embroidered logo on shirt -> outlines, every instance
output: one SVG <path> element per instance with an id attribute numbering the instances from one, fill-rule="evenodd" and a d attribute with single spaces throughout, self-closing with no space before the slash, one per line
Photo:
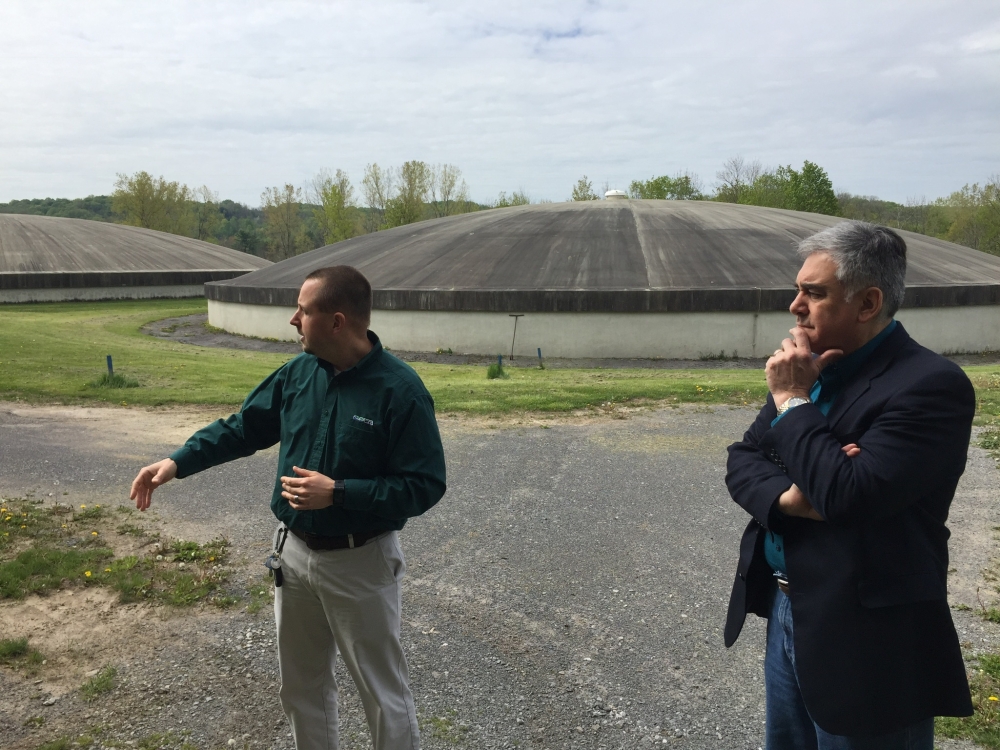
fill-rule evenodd
<path id="1" fill-rule="evenodd" d="M 369 426 L 374 426 L 373 420 L 356 415 L 354 415 L 353 420 L 360 422 Z"/>

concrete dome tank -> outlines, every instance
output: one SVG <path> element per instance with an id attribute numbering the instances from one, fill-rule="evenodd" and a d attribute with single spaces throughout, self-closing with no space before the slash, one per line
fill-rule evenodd
<path id="1" fill-rule="evenodd" d="M 372 327 L 389 347 L 400 350 L 494 354 L 510 350 L 515 318 L 518 313 L 515 355 L 573 357 L 695 358 L 708 355 L 767 356 L 795 323 L 788 311 L 800 262 L 795 252 L 798 240 L 839 221 L 838 217 L 707 201 L 615 200 L 517 206 L 426 221 L 338 242 L 238 278 L 206 284 L 210 324 L 244 335 L 296 340 L 289 322 L 302 280 L 315 268 L 340 264 L 354 265 L 368 277 L 374 288 Z M 1000 258 L 925 236 L 902 232 L 908 245 L 907 295 L 898 317 L 920 342 L 938 351 L 1000 350 Z"/>
<path id="2" fill-rule="evenodd" d="M 228 279 L 272 265 L 267 260 L 221 246 L 186 237 L 135 227 L 88 220 L 27 215 L 2 214 L 0 218 L 0 303 L 168 297 L 199 297 L 204 295 L 204 282 Z"/>

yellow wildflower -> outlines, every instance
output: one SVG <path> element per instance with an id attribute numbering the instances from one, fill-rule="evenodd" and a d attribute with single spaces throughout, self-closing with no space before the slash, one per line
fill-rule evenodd
<path id="1" fill-rule="evenodd" d="M 92 575 L 91 571 L 87 570 L 89 571 L 85 571 L 84 575 L 88 578 L 90 578 Z"/>
<path id="2" fill-rule="evenodd" d="M 87 506 L 85 504 L 81 504 L 80 507 L 82 509 L 86 509 Z"/>
<path id="3" fill-rule="evenodd" d="M 98 532 L 97 531 L 93 531 L 91 532 L 93 536 L 98 536 Z"/>
<path id="4" fill-rule="evenodd" d="M 999 699 L 997 696 L 989 696 L 988 700 L 993 702 L 1000 701 L 1000 697 Z"/>
<path id="5" fill-rule="evenodd" d="M 104 572 L 108 573 L 112 572 L 111 569 L 112 568 L 106 568 Z"/>

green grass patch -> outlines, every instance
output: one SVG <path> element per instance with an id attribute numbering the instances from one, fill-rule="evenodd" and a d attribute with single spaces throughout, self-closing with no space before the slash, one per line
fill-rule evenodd
<path id="1" fill-rule="evenodd" d="M 438 411 L 485 415 L 530 412 L 555 413 L 589 409 L 598 410 L 624 405 L 628 406 L 679 403 L 758 405 L 766 396 L 767 390 L 763 373 L 755 370 L 732 370 L 710 369 L 688 370 L 624 369 L 550 369 L 504 367 L 507 378 L 485 379 L 483 366 L 457 366 L 422 363 L 412 363 L 432 394 Z"/>
<path id="2" fill-rule="evenodd" d="M 290 358 L 286 355 L 205 348 L 153 337 L 140 332 L 143 325 L 156 320 L 205 312 L 207 302 L 202 299 L 186 300 L 141 300 L 15 305 L 3 305 L 4 326 L 0 326 L 0 397 L 63 403 L 98 402 L 154 405 L 175 403 L 238 404 L 260 380 Z M 95 385 L 107 376 L 105 357 L 112 354 L 116 367 L 137 383 L 138 387 L 110 387 Z"/>
<path id="3" fill-rule="evenodd" d="M 29 645 L 29 639 L 25 637 L 9 639 L 0 639 L 0 664 L 10 667 L 20 669 L 29 674 L 34 674 L 45 659 L 40 652 Z"/>
<path id="4" fill-rule="evenodd" d="M 284 354 L 201 347 L 142 334 L 141 326 L 157 320 L 205 312 L 205 300 L 128 300 L 3 306 L 4 324 L 0 329 L 0 398 L 69 403 L 102 402 L 130 405 L 211 404 L 236 407 L 263 378 L 291 357 Z M 696 369 L 690 370 L 501 368 L 508 377 L 486 378 L 492 366 L 412 363 L 434 397 L 439 412 L 493 415 L 523 412 L 555 413 L 627 405 L 686 403 L 758 405 L 767 394 L 763 371 L 743 369 Z M 1000 416 L 1000 365 L 983 365 L 966 368 L 977 390 L 980 423 L 995 424 Z M 94 386 L 106 373 L 105 358 L 107 354 L 139 386 L 124 388 Z M 711 358 L 728 358 L 723 351 Z"/>
<path id="5" fill-rule="evenodd" d="M 974 709 L 974 716 L 962 718 L 952 717 L 940 717 L 936 719 L 935 732 L 938 736 L 957 739 L 968 739 L 983 747 L 1000 750 L 1000 654 L 985 654 L 978 657 L 970 673 L 970 684 Z"/>
<path id="6" fill-rule="evenodd" d="M 93 677 L 84 683 L 80 688 L 81 697 L 86 701 L 91 701 L 100 696 L 113 690 L 117 683 L 117 669 L 109 665 L 102 669 Z"/>
<path id="7" fill-rule="evenodd" d="M 457 710 L 449 709 L 444 716 L 433 716 L 419 719 L 418 722 L 421 732 L 427 734 L 436 739 L 452 744 L 458 744 L 464 742 L 467 738 L 471 727 L 457 722 Z"/>
<path id="8" fill-rule="evenodd" d="M 112 374 L 104 373 L 101 377 L 96 380 L 89 383 L 89 387 L 98 388 L 121 389 L 128 388 L 138 388 L 140 385 L 137 379 L 117 373 Z"/>
<path id="9" fill-rule="evenodd" d="M 121 602 L 147 601 L 179 607 L 186 607 L 202 601 L 209 601 L 220 606 L 232 606 L 234 599 L 219 592 L 227 579 L 223 565 L 228 553 L 228 542 L 222 538 L 203 544 L 180 540 L 161 544 L 155 551 L 148 546 L 159 534 L 148 534 L 143 527 L 130 521 L 133 511 L 122 507 L 117 515 L 125 516 L 114 533 L 108 529 L 112 514 L 100 505 L 72 507 L 65 505 L 45 506 L 40 501 L 18 498 L 0 501 L 0 595 L 0 599 L 21 599 L 30 594 L 42 595 L 66 587 L 105 586 L 117 592 Z M 113 550 L 115 533 L 145 538 L 144 554 L 116 557 Z"/>

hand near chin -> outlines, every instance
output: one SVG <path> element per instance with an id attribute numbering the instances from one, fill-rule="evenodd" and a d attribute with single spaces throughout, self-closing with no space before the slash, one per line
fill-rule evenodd
<path id="1" fill-rule="evenodd" d="M 792 337 L 783 340 L 781 348 L 777 349 L 768 361 L 765 369 L 768 387 L 773 397 L 775 404 L 779 406 L 790 398 L 795 397 L 807 398 L 821 371 L 827 366 L 843 356 L 843 350 L 831 349 L 818 356 L 813 355 L 811 345 L 805 332 L 800 326 L 790 330 Z"/>

